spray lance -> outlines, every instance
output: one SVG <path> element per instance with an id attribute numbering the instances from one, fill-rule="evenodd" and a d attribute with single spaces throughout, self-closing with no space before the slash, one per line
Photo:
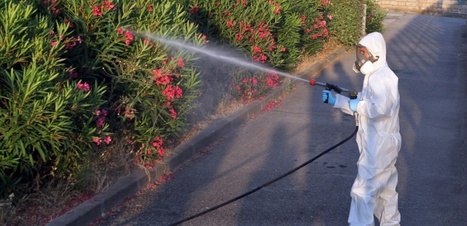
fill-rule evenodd
<path id="1" fill-rule="evenodd" d="M 312 78 L 309 82 L 310 85 L 313 86 L 317 85 L 320 86 L 324 87 L 327 90 L 334 90 L 335 92 L 341 94 L 339 93 L 345 92 L 347 93 L 349 98 L 352 99 L 356 99 L 359 91 L 346 89 L 333 84 L 320 82 L 313 79 Z M 326 98 L 325 103 L 329 102 L 328 101 Z"/>

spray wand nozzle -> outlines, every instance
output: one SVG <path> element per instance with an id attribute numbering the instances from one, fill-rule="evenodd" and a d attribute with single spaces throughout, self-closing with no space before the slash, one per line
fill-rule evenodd
<path id="1" fill-rule="evenodd" d="M 317 85 L 320 86 L 324 87 L 327 90 L 333 90 L 337 93 L 345 92 L 348 93 L 348 97 L 351 99 L 356 99 L 359 91 L 346 89 L 333 84 L 320 82 L 313 79 L 312 78 L 309 82 L 310 85 L 313 86 Z"/>

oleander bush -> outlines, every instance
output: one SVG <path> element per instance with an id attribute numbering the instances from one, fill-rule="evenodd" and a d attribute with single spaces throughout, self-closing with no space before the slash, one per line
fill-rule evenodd
<path id="1" fill-rule="evenodd" d="M 0 124 L 0 164 L 1 196 L 5 197 L 13 193 L 21 193 L 20 186 L 26 184 L 28 188 L 52 177 L 58 177 L 74 181 L 84 162 L 99 155 L 114 138 L 125 139 L 133 145 L 134 149 L 130 151 L 138 162 L 145 163 L 164 157 L 168 140 L 177 135 L 184 123 L 184 118 L 197 91 L 198 73 L 191 65 L 195 59 L 192 55 L 183 51 L 174 51 L 160 44 L 145 32 L 156 33 L 161 37 L 168 36 L 189 40 L 198 46 L 202 44 L 202 36 L 196 32 L 196 26 L 189 21 L 182 6 L 173 1 L 160 1 L 156 3 L 147 0 L 129 1 L 91 1 L 83 0 L 61 1 L 15 0 L 1 3 L 0 58 L 1 69 Z"/>

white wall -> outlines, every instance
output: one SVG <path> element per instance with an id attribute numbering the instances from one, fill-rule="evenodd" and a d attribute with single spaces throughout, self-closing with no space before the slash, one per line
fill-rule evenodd
<path id="1" fill-rule="evenodd" d="M 376 0 L 377 3 L 384 9 L 407 11 L 423 13 L 436 14 L 448 14 L 452 15 L 465 16 L 467 13 L 467 0 Z"/>

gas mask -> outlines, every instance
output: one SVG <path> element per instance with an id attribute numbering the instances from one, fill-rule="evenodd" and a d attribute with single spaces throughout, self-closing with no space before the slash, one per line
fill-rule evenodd
<path id="1" fill-rule="evenodd" d="M 357 44 L 356 49 L 356 59 L 353 69 L 356 73 L 360 72 L 363 74 L 367 74 L 373 71 L 374 71 L 374 66 L 373 62 L 377 61 L 378 57 L 373 56 L 370 51 L 367 50 L 366 47 Z M 360 49 L 361 47 L 365 48 L 367 53 L 368 53 L 368 57 L 365 57 L 365 56 Z"/>

